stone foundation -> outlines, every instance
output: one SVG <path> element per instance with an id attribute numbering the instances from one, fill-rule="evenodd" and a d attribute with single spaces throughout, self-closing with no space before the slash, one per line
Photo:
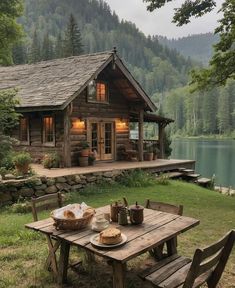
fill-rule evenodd
<path id="1" fill-rule="evenodd" d="M 37 197 L 58 192 L 60 191 L 63 192 L 79 191 L 89 184 L 93 183 L 97 183 L 103 182 L 112 183 L 120 176 L 124 173 L 124 170 L 114 170 L 116 171 L 100 172 L 85 174 L 73 175 L 65 176 L 61 177 L 49 178 L 45 176 L 39 177 L 32 177 L 27 179 L 15 180 L 7 180 L 0 182 L 0 206 L 8 205 L 13 203 L 17 201 L 20 197 L 25 198 Z"/>

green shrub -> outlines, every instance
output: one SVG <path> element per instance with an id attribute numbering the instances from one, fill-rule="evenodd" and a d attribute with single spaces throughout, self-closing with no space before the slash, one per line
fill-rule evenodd
<path id="1" fill-rule="evenodd" d="M 130 187 L 147 187 L 156 184 L 156 180 L 155 180 L 154 176 L 140 169 L 135 169 L 137 170 L 131 170 L 124 173 L 119 179 L 119 183 L 125 186 Z"/>
<path id="2" fill-rule="evenodd" d="M 169 182 L 169 178 L 166 174 L 162 173 L 160 173 L 160 175 L 156 178 L 156 182 L 160 185 L 167 185 L 171 182 Z"/>
<path id="3" fill-rule="evenodd" d="M 44 155 L 42 163 L 44 167 L 45 168 L 49 169 L 54 168 L 59 168 L 60 164 L 60 155 L 59 157 L 58 153 L 54 152 L 52 153 L 48 153 Z"/>
<path id="4" fill-rule="evenodd" d="M 13 204 L 10 209 L 12 211 L 10 212 L 17 213 L 21 213 L 23 214 L 31 212 L 31 203 L 29 201 L 25 201 L 21 198 L 20 198 L 17 203 Z"/>
<path id="5" fill-rule="evenodd" d="M 32 161 L 32 159 L 29 153 L 27 152 L 18 152 L 20 153 L 16 153 L 13 157 L 12 160 L 15 166 L 23 166 L 27 164 L 30 164 Z"/>

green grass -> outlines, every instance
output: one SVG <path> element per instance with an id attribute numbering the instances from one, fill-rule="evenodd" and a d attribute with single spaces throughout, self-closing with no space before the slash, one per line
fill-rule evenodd
<path id="1" fill-rule="evenodd" d="M 182 234 L 179 238 L 178 244 L 180 253 L 191 256 L 196 248 L 205 246 L 217 240 L 229 230 L 235 228 L 235 198 L 224 196 L 218 193 L 190 184 L 178 181 L 170 181 L 170 185 L 161 185 L 157 184 L 146 187 L 126 187 L 119 185 L 105 185 L 97 186 L 84 190 L 80 196 L 78 193 L 71 193 L 68 203 L 84 201 L 91 206 L 97 207 L 109 204 L 112 200 L 121 199 L 124 195 L 132 205 L 137 200 L 140 204 L 144 204 L 146 197 L 155 200 L 184 205 L 184 215 L 200 219 L 200 225 Z M 42 235 L 30 231 L 24 228 L 24 224 L 32 221 L 32 214 L 13 214 L 9 209 L 5 208 L 0 211 L 0 288 L 11 287 L 48 287 L 50 288 L 57 287 L 50 273 L 44 270 L 44 263 L 47 253 L 46 241 Z M 72 272 L 69 272 L 69 278 L 71 287 L 110 287 L 110 281 L 104 283 L 102 276 L 90 276 L 93 275 L 83 271 L 79 276 Z M 234 287 L 235 279 L 235 251 L 233 251 L 221 281 L 221 287 L 225 288 Z M 134 278 L 129 281 L 129 287 L 143 287 Z M 135 269 L 139 265 L 130 263 L 130 270 Z M 42 216 L 47 218 L 48 214 L 44 212 Z M 76 256 L 77 251 L 73 251 L 73 256 Z M 104 268 L 104 271 L 111 268 Z M 81 279 L 86 279 L 83 283 Z"/>

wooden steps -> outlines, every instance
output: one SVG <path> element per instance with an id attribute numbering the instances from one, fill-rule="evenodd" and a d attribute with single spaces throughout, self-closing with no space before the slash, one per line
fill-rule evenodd
<path id="1" fill-rule="evenodd" d="M 197 179 L 196 183 L 201 186 L 203 187 L 207 187 L 206 188 L 210 186 L 212 184 L 212 180 L 208 178 L 202 177 L 198 179 Z"/>

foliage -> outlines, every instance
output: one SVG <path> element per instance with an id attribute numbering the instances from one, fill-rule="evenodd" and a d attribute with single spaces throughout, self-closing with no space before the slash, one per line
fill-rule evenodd
<path id="1" fill-rule="evenodd" d="M 215 33 L 220 36 L 220 41 L 214 45 L 214 54 L 210 62 L 210 67 L 200 70 L 194 70 L 192 73 L 192 80 L 191 84 L 195 85 L 194 89 L 203 90 L 214 87 L 214 85 L 222 86 L 226 84 L 229 79 L 235 79 L 235 50 L 234 46 L 235 36 L 235 0 L 226 0 L 223 4 L 221 10 L 219 11 L 223 13 L 223 18 L 219 21 L 220 25 L 215 29 Z"/>
<path id="2" fill-rule="evenodd" d="M 160 173 L 160 174 L 156 179 L 157 184 L 162 185 L 168 185 L 170 184 L 169 177 L 164 173 Z"/>
<path id="3" fill-rule="evenodd" d="M 20 25 L 16 22 L 16 18 L 20 16 L 22 16 L 21 15 L 23 11 L 22 1 L 20 0 L 9 0 L 7 1 L 0 1 L 0 65 L 8 65 L 12 64 L 12 45 L 17 42 L 17 41 L 22 35 L 21 25 Z"/>
<path id="4" fill-rule="evenodd" d="M 19 152 L 14 155 L 12 160 L 13 160 L 14 165 L 19 166 L 23 166 L 31 163 L 32 159 L 29 153 L 24 151 L 23 152 Z"/>
<path id="5" fill-rule="evenodd" d="M 119 183 L 122 185 L 129 187 L 147 187 L 156 184 L 156 180 L 155 180 L 154 176 L 140 169 L 134 169 L 136 170 L 131 170 L 124 173 L 120 178 L 118 182 Z"/>
<path id="6" fill-rule="evenodd" d="M 16 113 L 14 108 L 18 103 L 19 102 L 15 99 L 16 91 L 17 90 L 6 90 L 4 91 L 0 91 L 0 124 L 1 122 L 0 129 L 0 166 L 2 166 L 6 164 L 5 158 L 9 159 L 9 155 L 12 149 L 12 146 L 15 141 L 14 139 L 9 136 L 9 134 L 13 128 L 17 125 L 20 114 Z"/>
<path id="7" fill-rule="evenodd" d="M 10 210 L 14 213 L 21 213 L 23 214 L 31 212 L 32 208 L 31 207 L 31 203 L 28 201 L 23 200 L 25 199 L 19 198 L 16 204 L 15 202 L 10 208 Z"/>
<path id="8" fill-rule="evenodd" d="M 193 90 L 204 90 L 212 88 L 216 85 L 221 86 L 226 84 L 228 79 L 235 79 L 235 51 L 234 47 L 235 31 L 235 0 L 225 0 L 222 5 L 222 8 L 218 11 L 223 13 L 223 18 L 219 20 L 220 25 L 215 29 L 215 33 L 219 35 L 220 39 L 218 43 L 214 47 L 214 54 L 209 63 L 209 68 L 205 68 L 200 70 L 196 70 L 192 71 L 192 80 Z M 175 9 L 173 20 L 179 26 L 189 23 L 192 16 L 196 17 L 200 17 L 214 9 L 216 5 L 216 1 L 212 0 L 201 0 L 199 1 L 185 0 L 182 4 L 180 8 Z M 147 9 L 150 11 L 160 8 L 172 0 L 167 1 L 165 0 L 142 0 L 148 3 Z"/>
<path id="9" fill-rule="evenodd" d="M 82 45 L 83 47 L 82 42 L 80 30 L 79 30 L 75 19 L 74 17 L 71 13 L 65 34 L 64 45 L 64 56 L 66 57 L 79 55 L 83 52 Z"/>
<path id="10" fill-rule="evenodd" d="M 44 167 L 45 168 L 49 169 L 54 168 L 59 168 L 60 164 L 60 155 L 59 157 L 58 153 L 54 152 L 53 153 L 49 153 L 45 154 L 43 158 L 42 163 Z"/>
<path id="11" fill-rule="evenodd" d="M 80 147 L 83 149 L 86 149 L 90 147 L 89 142 L 85 141 L 81 141 L 80 143 Z"/>

